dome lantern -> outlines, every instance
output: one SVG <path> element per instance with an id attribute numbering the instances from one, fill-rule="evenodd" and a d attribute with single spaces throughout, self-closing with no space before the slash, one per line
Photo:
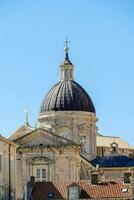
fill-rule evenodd
<path id="1" fill-rule="evenodd" d="M 69 58 L 68 51 L 69 51 L 68 42 L 66 38 L 64 50 L 65 54 L 64 62 L 63 63 L 60 67 L 61 71 L 61 80 L 73 80 L 74 78 L 73 74 L 74 70 L 74 66 L 71 62 Z"/>

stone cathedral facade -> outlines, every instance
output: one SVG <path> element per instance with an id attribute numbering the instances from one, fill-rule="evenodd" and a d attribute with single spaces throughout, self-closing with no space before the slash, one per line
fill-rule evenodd
<path id="1" fill-rule="evenodd" d="M 74 181 L 84 179 L 90 179 L 90 172 L 92 167 L 89 161 L 96 157 L 96 127 L 97 117 L 93 103 L 90 97 L 87 93 L 78 83 L 74 81 L 74 67 L 69 58 L 68 51 L 68 47 L 66 44 L 65 51 L 65 58 L 63 63 L 60 67 L 61 73 L 61 80 L 55 85 L 52 88 L 45 97 L 42 103 L 39 118 L 39 128 L 34 129 L 29 126 L 28 122 L 9 137 L 15 143 L 19 145 L 17 152 L 17 176 L 21 178 L 17 178 L 17 199 L 22 199 L 24 191 L 24 186 L 30 181 L 31 177 L 35 177 L 35 181 L 48 181 L 69 180 Z"/>
<path id="2" fill-rule="evenodd" d="M 96 132 L 96 124 L 98 120 L 93 102 L 88 94 L 74 79 L 74 66 L 69 58 L 68 49 L 67 42 L 64 49 L 65 53 L 64 62 L 60 66 L 60 81 L 52 87 L 50 91 L 46 95 L 41 105 L 40 112 L 38 120 L 39 124 L 38 128 L 34 128 L 29 125 L 27 115 L 26 118 L 25 124 L 15 131 L 8 140 L 4 140 L 3 146 L 7 143 L 7 149 L 8 166 L 5 170 L 8 177 L 7 185 L 4 181 L 0 188 L 0 193 L 3 197 L 5 189 L 1 189 L 5 187 L 9 198 L 4 199 L 11 199 L 11 195 L 13 195 L 13 199 L 22 200 L 27 192 L 27 188 L 28 184 L 37 183 L 56 183 L 58 180 L 63 185 L 68 183 L 79 183 L 81 186 L 84 182 L 89 185 L 92 184 L 97 184 L 102 180 L 108 181 L 120 179 L 121 181 L 125 176 L 128 183 L 129 182 L 131 174 L 133 174 L 134 164 L 134 159 L 128 157 L 129 154 L 133 154 L 133 148 L 119 138 L 115 138 L 105 137 Z M 14 154 L 12 156 L 12 177 L 10 177 L 11 171 L 11 160 L 8 146 L 12 146 Z M 45 197 L 40 198 L 34 198 L 42 200 Z M 30 200 L 28 197 L 25 199 Z"/>

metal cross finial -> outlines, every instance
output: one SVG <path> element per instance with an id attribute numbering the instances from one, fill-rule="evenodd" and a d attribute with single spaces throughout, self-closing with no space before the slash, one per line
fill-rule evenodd
<path id="1" fill-rule="evenodd" d="M 65 44 L 64 51 L 67 52 L 68 52 L 69 48 L 68 45 L 69 41 L 67 40 L 67 36 L 64 43 Z"/>
<path id="2" fill-rule="evenodd" d="M 25 115 L 25 122 L 24 120 L 25 124 L 25 125 L 29 126 L 29 120 L 28 122 L 29 118 L 28 120 L 28 114 L 29 110 L 28 109 L 28 105 L 24 111 Z"/>

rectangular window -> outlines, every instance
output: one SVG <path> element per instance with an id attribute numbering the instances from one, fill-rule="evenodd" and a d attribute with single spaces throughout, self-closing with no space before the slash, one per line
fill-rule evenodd
<path id="1" fill-rule="evenodd" d="M 39 181 L 37 182 L 41 181 L 45 181 L 46 179 L 46 169 L 44 169 L 40 168 L 41 169 L 37 168 L 39 169 L 36 169 L 36 181 Z"/>
<path id="2" fill-rule="evenodd" d="M 38 181 L 40 178 L 40 169 L 37 169 L 36 172 L 36 177 Z"/>
<path id="3" fill-rule="evenodd" d="M 45 179 L 46 177 L 46 170 L 44 169 L 42 169 L 42 179 Z"/>

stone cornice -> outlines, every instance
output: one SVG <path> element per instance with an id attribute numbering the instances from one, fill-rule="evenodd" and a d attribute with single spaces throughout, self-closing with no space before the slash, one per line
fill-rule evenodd
<path id="1" fill-rule="evenodd" d="M 80 117 L 84 118 L 88 118 L 91 117 L 93 121 L 94 119 L 96 123 L 97 120 L 98 122 L 98 118 L 97 118 L 95 113 L 88 112 L 78 111 L 57 111 L 53 112 L 55 111 L 49 111 L 51 112 L 46 112 L 44 116 L 44 114 L 40 116 L 40 118 L 38 119 L 41 124 L 43 121 L 43 119 L 48 118 L 48 119 L 51 118 L 57 118 L 62 119 L 61 116 L 64 117 L 68 117 L 68 118 L 70 117 L 74 119 L 75 120 L 76 118 L 76 120 Z"/>
<path id="2" fill-rule="evenodd" d="M 46 149 L 50 150 L 54 149 L 52 150 L 64 148 L 66 149 L 71 148 L 72 149 L 73 148 L 77 150 L 78 152 L 80 150 L 81 146 L 82 145 L 76 145 L 78 144 L 74 145 L 63 144 L 63 145 L 60 146 L 59 144 L 59 146 L 55 145 L 52 146 L 48 145 L 41 145 L 43 146 L 37 145 L 28 145 L 30 146 L 26 145 L 28 146 L 22 145 L 18 148 L 18 151 L 25 151 L 23 152 L 31 151 L 32 152 L 34 150 L 42 151 Z"/>

